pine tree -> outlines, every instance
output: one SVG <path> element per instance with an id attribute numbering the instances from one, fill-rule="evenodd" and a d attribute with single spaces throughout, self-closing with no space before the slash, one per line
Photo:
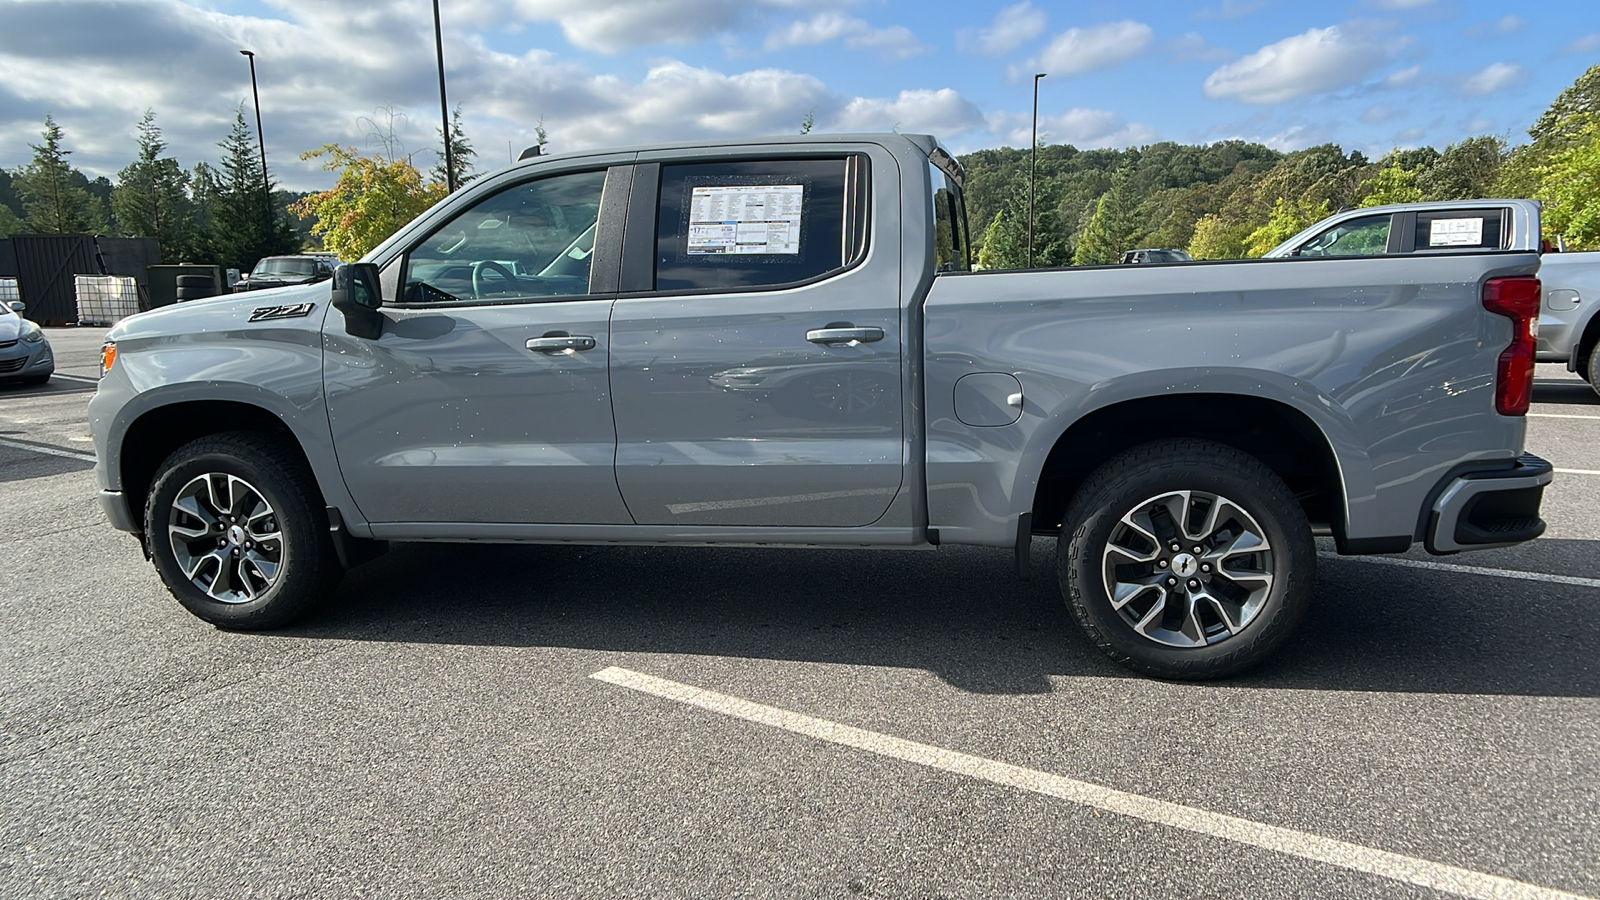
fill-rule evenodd
<path id="1" fill-rule="evenodd" d="M 240 107 L 227 139 L 218 145 L 225 151 L 220 163 L 221 177 L 210 205 L 213 227 L 209 245 L 211 259 L 223 266 L 248 272 L 261 257 L 298 251 L 299 246 L 288 223 L 273 207 L 263 185 L 263 177 L 258 148 Z"/>
<path id="2" fill-rule="evenodd" d="M 33 160 L 19 171 L 14 179 L 14 185 L 23 202 L 27 217 L 26 223 L 29 230 L 41 233 L 97 233 L 106 229 L 105 218 L 96 200 L 86 188 L 74 182 L 87 183 L 87 179 L 71 167 L 66 158 L 72 152 L 61 147 L 62 131 L 48 114 L 42 134 L 43 145 L 28 145 L 34 152 Z"/>
<path id="3" fill-rule="evenodd" d="M 160 247 L 163 262 L 176 263 L 190 250 L 193 227 L 193 209 L 188 194 L 189 176 L 173 158 L 161 156 L 166 146 L 154 121 L 154 110 L 147 110 L 139 125 L 139 156 L 119 173 L 117 186 L 112 196 L 112 206 L 121 232 L 131 236 L 156 238 Z"/>
<path id="4" fill-rule="evenodd" d="M 459 105 L 453 110 L 449 148 L 454 177 L 453 184 L 458 189 L 478 176 L 471 172 L 475 167 L 472 159 L 477 156 L 463 130 L 461 109 Z M 431 172 L 431 176 L 434 180 L 448 185 L 452 183 L 446 170 L 446 155 L 441 151 Z M 440 138 L 442 148 L 444 137 L 441 129 L 435 129 Z M 398 154 L 390 154 L 392 160 Z"/>
<path id="5" fill-rule="evenodd" d="M 1113 176 L 1111 189 L 1100 198 L 1094 212 L 1077 244 L 1072 262 L 1076 265 L 1100 265 L 1117 263 L 1123 251 L 1133 248 L 1134 239 L 1142 234 L 1135 216 L 1138 200 L 1131 182 L 1131 171 L 1124 165 Z"/>

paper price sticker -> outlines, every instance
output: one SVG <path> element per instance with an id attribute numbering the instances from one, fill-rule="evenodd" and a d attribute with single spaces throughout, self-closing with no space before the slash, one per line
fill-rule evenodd
<path id="1" fill-rule="evenodd" d="M 1430 247 L 1453 246 L 1477 246 L 1482 244 L 1483 222 L 1482 217 L 1472 218 L 1436 219 L 1431 222 L 1429 242 Z"/>
<path id="2" fill-rule="evenodd" d="M 799 254 L 804 185 L 745 185 L 741 186 L 705 186 L 692 188 L 687 250 L 688 255 Z"/>

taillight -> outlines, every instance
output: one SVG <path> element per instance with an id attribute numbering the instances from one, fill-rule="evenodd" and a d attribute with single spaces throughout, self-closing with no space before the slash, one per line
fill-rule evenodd
<path id="1" fill-rule="evenodd" d="M 1489 279 L 1483 287 L 1482 304 L 1487 311 L 1510 318 L 1513 323 L 1512 343 L 1500 354 L 1497 369 L 1495 402 L 1497 413 L 1509 416 L 1520 416 L 1526 414 L 1530 401 L 1535 369 L 1535 349 L 1542 283 L 1535 276 L 1513 276 Z"/>

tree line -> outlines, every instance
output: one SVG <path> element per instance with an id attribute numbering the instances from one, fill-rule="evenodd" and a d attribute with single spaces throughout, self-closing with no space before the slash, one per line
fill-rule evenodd
<path id="1" fill-rule="evenodd" d="M 1201 259 L 1257 257 L 1311 224 L 1340 209 L 1410 201 L 1518 197 L 1542 199 L 1545 235 L 1573 249 L 1600 247 L 1600 68 L 1597 64 L 1566 88 L 1529 128 L 1531 142 L 1513 148 L 1500 136 L 1476 135 L 1444 148 L 1395 149 L 1376 160 L 1329 143 L 1286 154 L 1256 143 L 1229 140 L 1201 146 L 1165 142 L 1122 150 L 1079 150 L 1069 145 L 1038 146 L 1034 242 L 1034 266 L 1115 264 L 1125 250 L 1139 248 L 1181 248 Z M 1026 149 L 1003 148 L 977 151 L 960 157 L 968 173 L 966 196 L 979 264 L 992 269 L 1026 266 L 1029 154 Z"/>
<path id="2" fill-rule="evenodd" d="M 1476 135 L 1444 148 L 1395 149 L 1376 160 L 1331 143 L 1287 153 L 1238 139 L 1196 146 L 1167 142 L 1120 150 L 1080 150 L 1067 144 L 1038 146 L 1034 266 L 1114 264 L 1125 250 L 1147 247 L 1183 248 L 1199 259 L 1258 256 L 1336 209 L 1423 200 L 1524 197 L 1543 200 L 1545 233 L 1572 248 L 1600 247 L 1600 64 L 1565 89 L 1529 128 L 1530 142 L 1512 148 L 1502 136 Z M 337 174 L 332 189 L 304 194 L 264 190 L 259 147 L 239 108 L 217 164 L 202 162 L 187 170 L 168 154 L 152 111 L 138 125 L 136 158 L 115 179 L 89 178 L 70 164 L 61 129 L 49 116 L 30 163 L 10 173 L 0 168 L 0 236 L 23 232 L 116 234 L 157 238 L 164 262 L 205 262 L 247 270 L 262 256 L 315 248 L 356 260 L 446 195 L 445 153 L 426 177 L 394 138 L 394 111 L 383 125 L 369 119 L 381 149 L 363 155 L 356 147 L 331 143 L 300 155 Z M 1027 265 L 1029 152 L 1002 147 L 965 154 L 968 212 L 980 266 L 1013 269 Z M 448 135 L 456 185 L 471 181 L 475 154 L 455 109 Z M 541 120 L 535 132 L 541 149 L 549 141 Z"/>

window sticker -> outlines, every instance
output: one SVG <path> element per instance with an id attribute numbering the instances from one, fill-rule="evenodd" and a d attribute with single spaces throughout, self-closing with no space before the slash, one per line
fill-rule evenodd
<path id="1" fill-rule="evenodd" d="M 757 185 L 697 186 L 692 188 L 687 246 L 687 253 L 692 256 L 774 254 L 799 255 L 804 186 L 799 184 L 764 184 Z"/>
<path id="2" fill-rule="evenodd" d="M 1430 247 L 1453 246 L 1474 246 L 1481 245 L 1483 238 L 1483 219 L 1479 217 L 1471 218 L 1435 219 L 1431 221 L 1429 243 Z"/>

